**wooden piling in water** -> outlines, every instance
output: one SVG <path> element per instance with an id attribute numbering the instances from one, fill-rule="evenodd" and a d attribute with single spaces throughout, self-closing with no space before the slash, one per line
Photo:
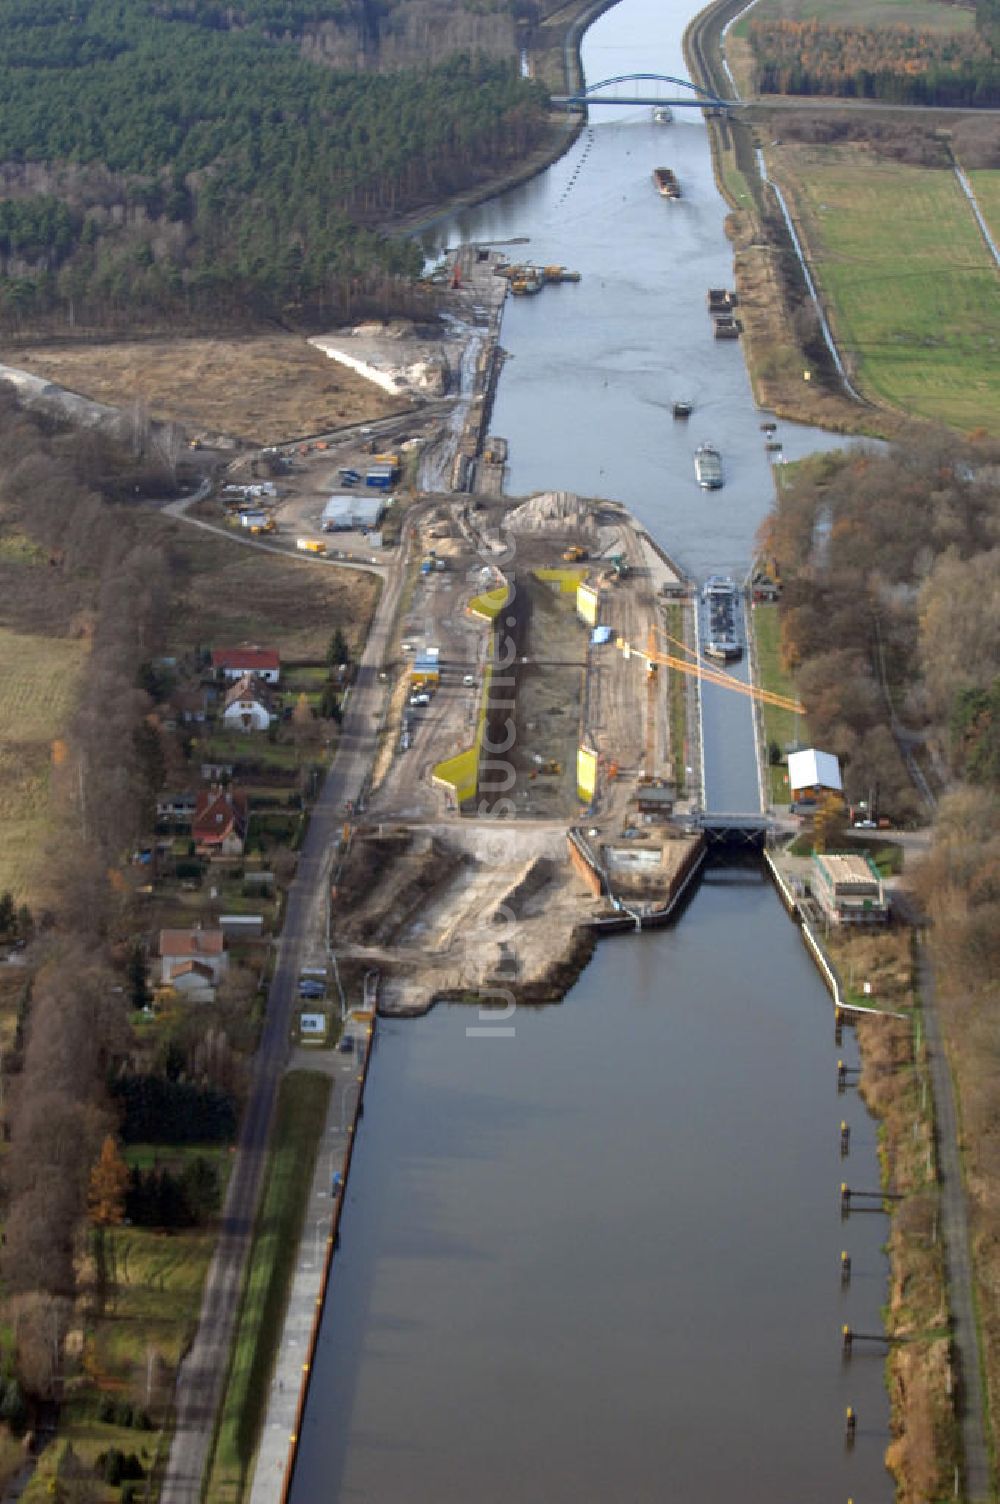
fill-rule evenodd
<path id="1" fill-rule="evenodd" d="M 841 1278 L 842 1285 L 845 1285 L 850 1282 L 852 1262 L 848 1251 L 842 1251 L 840 1260 Z"/>
<path id="2" fill-rule="evenodd" d="M 855 1440 L 857 1419 L 856 1414 L 852 1406 L 848 1406 L 845 1413 L 845 1442 L 848 1447 L 853 1446 Z"/>
<path id="3" fill-rule="evenodd" d="M 842 1158 L 848 1155 L 850 1147 L 850 1129 L 848 1124 L 842 1120 L 840 1126 L 840 1153 Z"/>

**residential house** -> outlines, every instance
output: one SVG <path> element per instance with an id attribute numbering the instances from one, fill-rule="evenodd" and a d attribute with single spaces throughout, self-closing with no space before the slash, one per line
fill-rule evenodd
<path id="1" fill-rule="evenodd" d="M 189 1002 L 213 1002 L 215 998 L 215 979 L 211 966 L 201 961 L 192 960 L 181 963 L 173 972 L 169 985 Z"/>
<path id="2" fill-rule="evenodd" d="M 237 680 L 226 693 L 222 721 L 225 728 L 245 732 L 266 731 L 276 716 L 272 708 L 272 701 L 264 684 L 255 675 L 247 673 Z"/>
<path id="3" fill-rule="evenodd" d="M 232 681 L 240 680 L 246 674 L 253 674 L 266 683 L 277 685 L 280 678 L 280 657 L 277 650 L 248 645 L 236 648 L 214 650 L 211 656 L 212 668 L 216 677 Z"/>
<path id="4" fill-rule="evenodd" d="M 190 825 L 196 812 L 197 800 L 195 793 L 182 792 L 170 794 L 165 792 L 156 800 L 156 820 L 182 825 Z"/>
<path id="5" fill-rule="evenodd" d="M 225 949 L 225 937 L 220 929 L 199 929 L 161 930 L 159 938 L 159 952 L 161 964 L 161 983 L 173 986 L 175 977 L 181 980 L 182 987 L 192 985 L 182 980 L 193 975 L 204 985 L 216 985 L 228 968 L 228 956 Z M 193 973 L 191 969 L 192 963 L 197 963 L 201 970 Z"/>
<path id="6" fill-rule="evenodd" d="M 205 856 L 237 857 L 243 855 L 248 823 L 248 804 L 246 795 L 238 791 L 227 791 L 217 786 L 199 792 L 192 822 L 192 836 L 197 854 Z"/>
<path id="7" fill-rule="evenodd" d="M 807 749 L 788 754 L 788 775 L 790 798 L 793 807 L 797 806 L 814 807 L 829 793 L 843 798 L 843 787 L 839 763 L 835 755 L 815 749 Z"/>

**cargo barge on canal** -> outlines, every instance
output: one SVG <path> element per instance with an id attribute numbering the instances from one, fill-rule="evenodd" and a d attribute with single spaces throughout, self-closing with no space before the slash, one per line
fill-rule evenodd
<path id="1" fill-rule="evenodd" d="M 718 661 L 731 661 L 741 658 L 743 649 L 737 623 L 737 614 L 740 597 L 739 588 L 731 578 L 713 575 L 706 582 L 703 588 L 702 597 L 707 619 L 707 627 L 705 651 L 706 655 Z"/>

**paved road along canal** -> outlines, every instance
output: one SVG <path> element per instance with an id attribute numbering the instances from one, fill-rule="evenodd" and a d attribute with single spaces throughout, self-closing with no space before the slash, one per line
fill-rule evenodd
<path id="1" fill-rule="evenodd" d="M 756 867 L 711 871 L 674 931 L 607 942 L 562 1006 L 518 1013 L 514 1039 L 468 1037 L 471 1009 L 444 1007 L 419 1023 L 389 1023 L 381 1031 L 293 1484 L 293 1504 L 353 1500 L 443 1504 L 502 1501 L 795 1501 L 891 1500 L 881 1456 L 888 1438 L 881 1354 L 864 1350 L 841 1362 L 840 1324 L 876 1331 L 886 1287 L 881 1213 L 839 1218 L 839 1121 L 852 1122 L 851 1183 L 877 1185 L 875 1129 L 853 1094 L 837 1096 L 831 1005 L 793 927 Z M 558 487 L 624 499 L 679 561 L 697 573 L 745 570 L 772 483 L 739 347 L 712 340 L 704 292 L 732 279 L 703 122 L 687 114 L 665 128 L 636 110 L 600 115 L 567 156 L 539 179 L 435 232 L 438 243 L 528 234 L 527 256 L 580 269 L 584 281 L 508 304 L 502 339 L 508 351 L 493 427 L 512 442 L 510 491 Z M 588 32 L 584 62 L 590 79 L 632 70 L 683 73 L 679 39 L 688 14 L 680 0 L 624 0 Z M 757 784 L 746 701 L 706 696 L 709 802 L 716 808 L 754 808 Z M 708 496 L 694 484 L 692 449 L 707 437 L 722 448 L 727 485 Z M 676 206 L 657 198 L 649 178 L 654 165 L 673 166 L 685 193 Z M 832 440 L 782 424 L 785 453 L 793 457 Z M 854 1452 L 842 1445 L 846 1404 L 861 1418 Z M 669 411 L 677 395 L 695 401 L 691 422 L 675 425 Z M 850 1248 L 856 1274 L 846 1293 L 839 1283 L 840 1248 Z"/>

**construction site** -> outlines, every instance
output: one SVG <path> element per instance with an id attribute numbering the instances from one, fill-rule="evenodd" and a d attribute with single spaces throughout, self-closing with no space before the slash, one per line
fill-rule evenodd
<path id="1" fill-rule="evenodd" d="M 341 838 L 310 922 L 308 944 L 318 966 L 335 955 L 343 997 L 376 988 L 380 1012 L 413 1014 L 448 998 L 538 1002 L 561 998 L 588 958 L 597 933 L 667 923 L 688 890 L 714 837 L 704 824 L 701 685 L 706 680 L 752 698 L 767 698 L 706 655 L 698 587 L 619 503 L 555 491 L 517 499 L 503 495 L 508 444 L 488 430 L 502 353 L 498 339 L 504 300 L 578 278 L 563 267 L 514 264 L 487 247 L 463 246 L 445 271 L 465 335 L 454 349 L 416 347 L 399 331 L 365 329 L 323 344 L 327 354 L 399 392 L 408 358 L 419 356 L 423 395 L 406 414 L 263 451 L 230 465 L 226 485 L 201 511 L 269 545 L 380 570 L 397 603 L 378 673 L 378 712 L 361 733 L 373 763 L 361 797 L 345 808 Z M 451 372 L 430 395 L 425 379 L 431 366 Z M 744 603 L 737 589 L 732 602 L 742 622 Z"/>
<path id="2" fill-rule="evenodd" d="M 348 813 L 332 882 L 330 928 L 341 971 L 352 978 L 378 971 L 380 1012 L 413 1014 L 444 998 L 538 1002 L 562 997 L 602 931 L 667 921 L 704 858 L 706 840 L 697 822 L 703 796 L 697 777 L 700 677 L 723 683 L 727 677 L 699 656 L 694 587 L 621 506 L 564 493 L 544 493 L 524 501 L 465 495 L 425 502 L 415 513 L 395 639 L 386 662 L 386 701 L 374 774 L 362 806 Z M 673 677 L 685 686 L 680 699 L 670 686 Z M 677 783 L 678 765 L 691 773 Z"/>

